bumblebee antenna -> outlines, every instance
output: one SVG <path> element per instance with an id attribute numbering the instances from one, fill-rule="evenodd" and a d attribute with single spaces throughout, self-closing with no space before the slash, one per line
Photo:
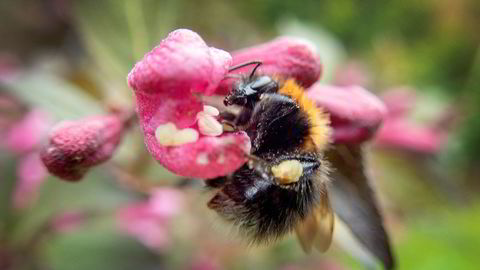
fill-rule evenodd
<path id="1" fill-rule="evenodd" d="M 250 75 L 249 74 L 249 78 L 252 78 L 259 66 L 260 66 L 264 63 L 260 61 L 251 61 L 249 62 L 248 62 L 237 65 L 234 66 L 229 69 L 229 72 L 231 72 L 238 69 L 251 65 L 256 65 L 253 69 Z"/>

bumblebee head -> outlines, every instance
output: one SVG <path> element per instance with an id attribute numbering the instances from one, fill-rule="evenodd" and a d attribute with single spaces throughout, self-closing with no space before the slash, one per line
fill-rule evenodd
<path id="1" fill-rule="evenodd" d="M 264 93 L 272 92 L 276 92 L 278 89 L 278 83 L 269 76 L 263 75 L 265 76 L 255 76 L 251 78 L 247 78 L 241 81 L 234 86 L 229 95 L 225 98 L 224 102 L 226 106 L 231 105 L 235 105 L 252 107 L 260 99 L 260 95 Z"/>
<path id="2" fill-rule="evenodd" d="M 242 68 L 249 65 L 256 65 L 248 77 L 242 79 L 236 84 L 234 86 L 227 97 L 225 98 L 224 103 L 226 106 L 231 105 L 245 106 L 253 108 L 254 104 L 260 99 L 261 94 L 269 92 L 276 92 L 278 89 L 278 84 L 272 77 L 265 75 L 259 76 L 255 76 L 255 72 L 262 62 L 256 61 L 252 61 L 254 62 L 249 62 L 232 67 L 229 71 L 233 71 L 237 69 Z"/>

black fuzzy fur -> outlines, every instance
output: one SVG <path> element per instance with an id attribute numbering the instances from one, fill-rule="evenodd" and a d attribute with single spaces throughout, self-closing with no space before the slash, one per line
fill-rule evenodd
<path id="1" fill-rule="evenodd" d="M 321 163 L 321 157 L 319 153 L 306 151 L 302 147 L 312 125 L 307 115 L 292 98 L 278 93 L 278 83 L 275 81 L 275 89 L 271 84 L 267 85 L 268 90 L 258 89 L 258 93 L 245 97 L 243 92 L 236 88 L 229 94 L 230 99 L 245 105 L 236 120 L 235 125 L 246 131 L 252 142 L 251 154 L 262 160 L 261 167 L 268 172 L 264 177 L 256 170 L 251 168 L 246 164 L 229 176 L 209 180 L 205 181 L 209 187 L 218 189 L 215 195 L 208 203 L 209 208 L 213 209 L 222 217 L 240 228 L 240 232 L 247 236 L 251 243 L 265 243 L 274 241 L 292 231 L 298 223 L 310 214 L 312 210 L 318 203 L 325 186 L 323 180 L 326 174 Z M 300 161 L 303 166 L 303 173 L 298 182 L 287 185 L 279 185 L 270 172 L 271 167 L 283 161 L 293 159 Z M 250 82 L 245 80 L 241 85 L 247 85 L 257 78 L 253 77 Z M 243 96 L 234 96 L 240 92 Z"/>

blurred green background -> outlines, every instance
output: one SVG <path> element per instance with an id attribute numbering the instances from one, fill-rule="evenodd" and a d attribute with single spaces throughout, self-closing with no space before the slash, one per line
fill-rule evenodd
<path id="1" fill-rule="evenodd" d="M 480 0 L 373 1 L 303 1 L 269 0 L 262 1 L 92 0 L 75 1 L 59 0 L 1 0 L 0 6 L 0 137 L 4 143 L 10 129 L 25 119 L 29 112 L 41 111 L 48 115 L 41 120 L 45 127 L 64 119 L 76 119 L 104 112 L 113 107 L 133 107 L 132 93 L 126 83 L 126 76 L 136 61 L 174 29 L 189 28 L 200 34 L 209 45 L 231 51 L 270 40 L 280 35 L 289 35 L 307 38 L 315 44 L 324 64 L 323 83 L 342 85 L 359 84 L 385 99 L 392 112 L 385 121 L 401 122 L 406 139 L 392 137 L 387 123 L 378 138 L 369 144 L 369 161 L 397 258 L 399 269 L 478 269 L 480 240 L 480 169 Z M 354 257 L 335 246 L 325 255 L 304 255 L 293 236 L 271 247 L 246 248 L 220 230 L 203 205 L 206 200 L 200 181 L 192 183 L 166 172 L 146 153 L 139 127 L 132 127 L 112 161 L 92 170 L 83 181 L 75 184 L 63 182 L 50 176 L 45 179 L 28 178 L 34 169 L 24 160 L 31 154 L 0 145 L 0 269 L 299 269 L 364 269 Z M 150 235 L 146 240 L 120 226 L 122 209 L 146 202 L 151 187 L 176 187 L 181 190 L 182 210 L 160 222 L 162 230 L 150 238 L 163 237 L 163 245 L 149 246 Z M 45 136 L 37 127 L 23 132 L 27 136 Z M 20 192 L 23 167 L 30 184 Z M 400 116 L 393 114 L 396 107 L 404 108 Z"/>

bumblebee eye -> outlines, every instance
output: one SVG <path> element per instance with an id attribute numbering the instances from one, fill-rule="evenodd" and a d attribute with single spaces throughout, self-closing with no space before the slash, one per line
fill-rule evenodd
<path id="1" fill-rule="evenodd" d="M 272 78 L 268 76 L 262 76 L 258 78 L 257 78 L 250 86 L 252 89 L 257 90 L 267 85 L 272 82 Z"/>

